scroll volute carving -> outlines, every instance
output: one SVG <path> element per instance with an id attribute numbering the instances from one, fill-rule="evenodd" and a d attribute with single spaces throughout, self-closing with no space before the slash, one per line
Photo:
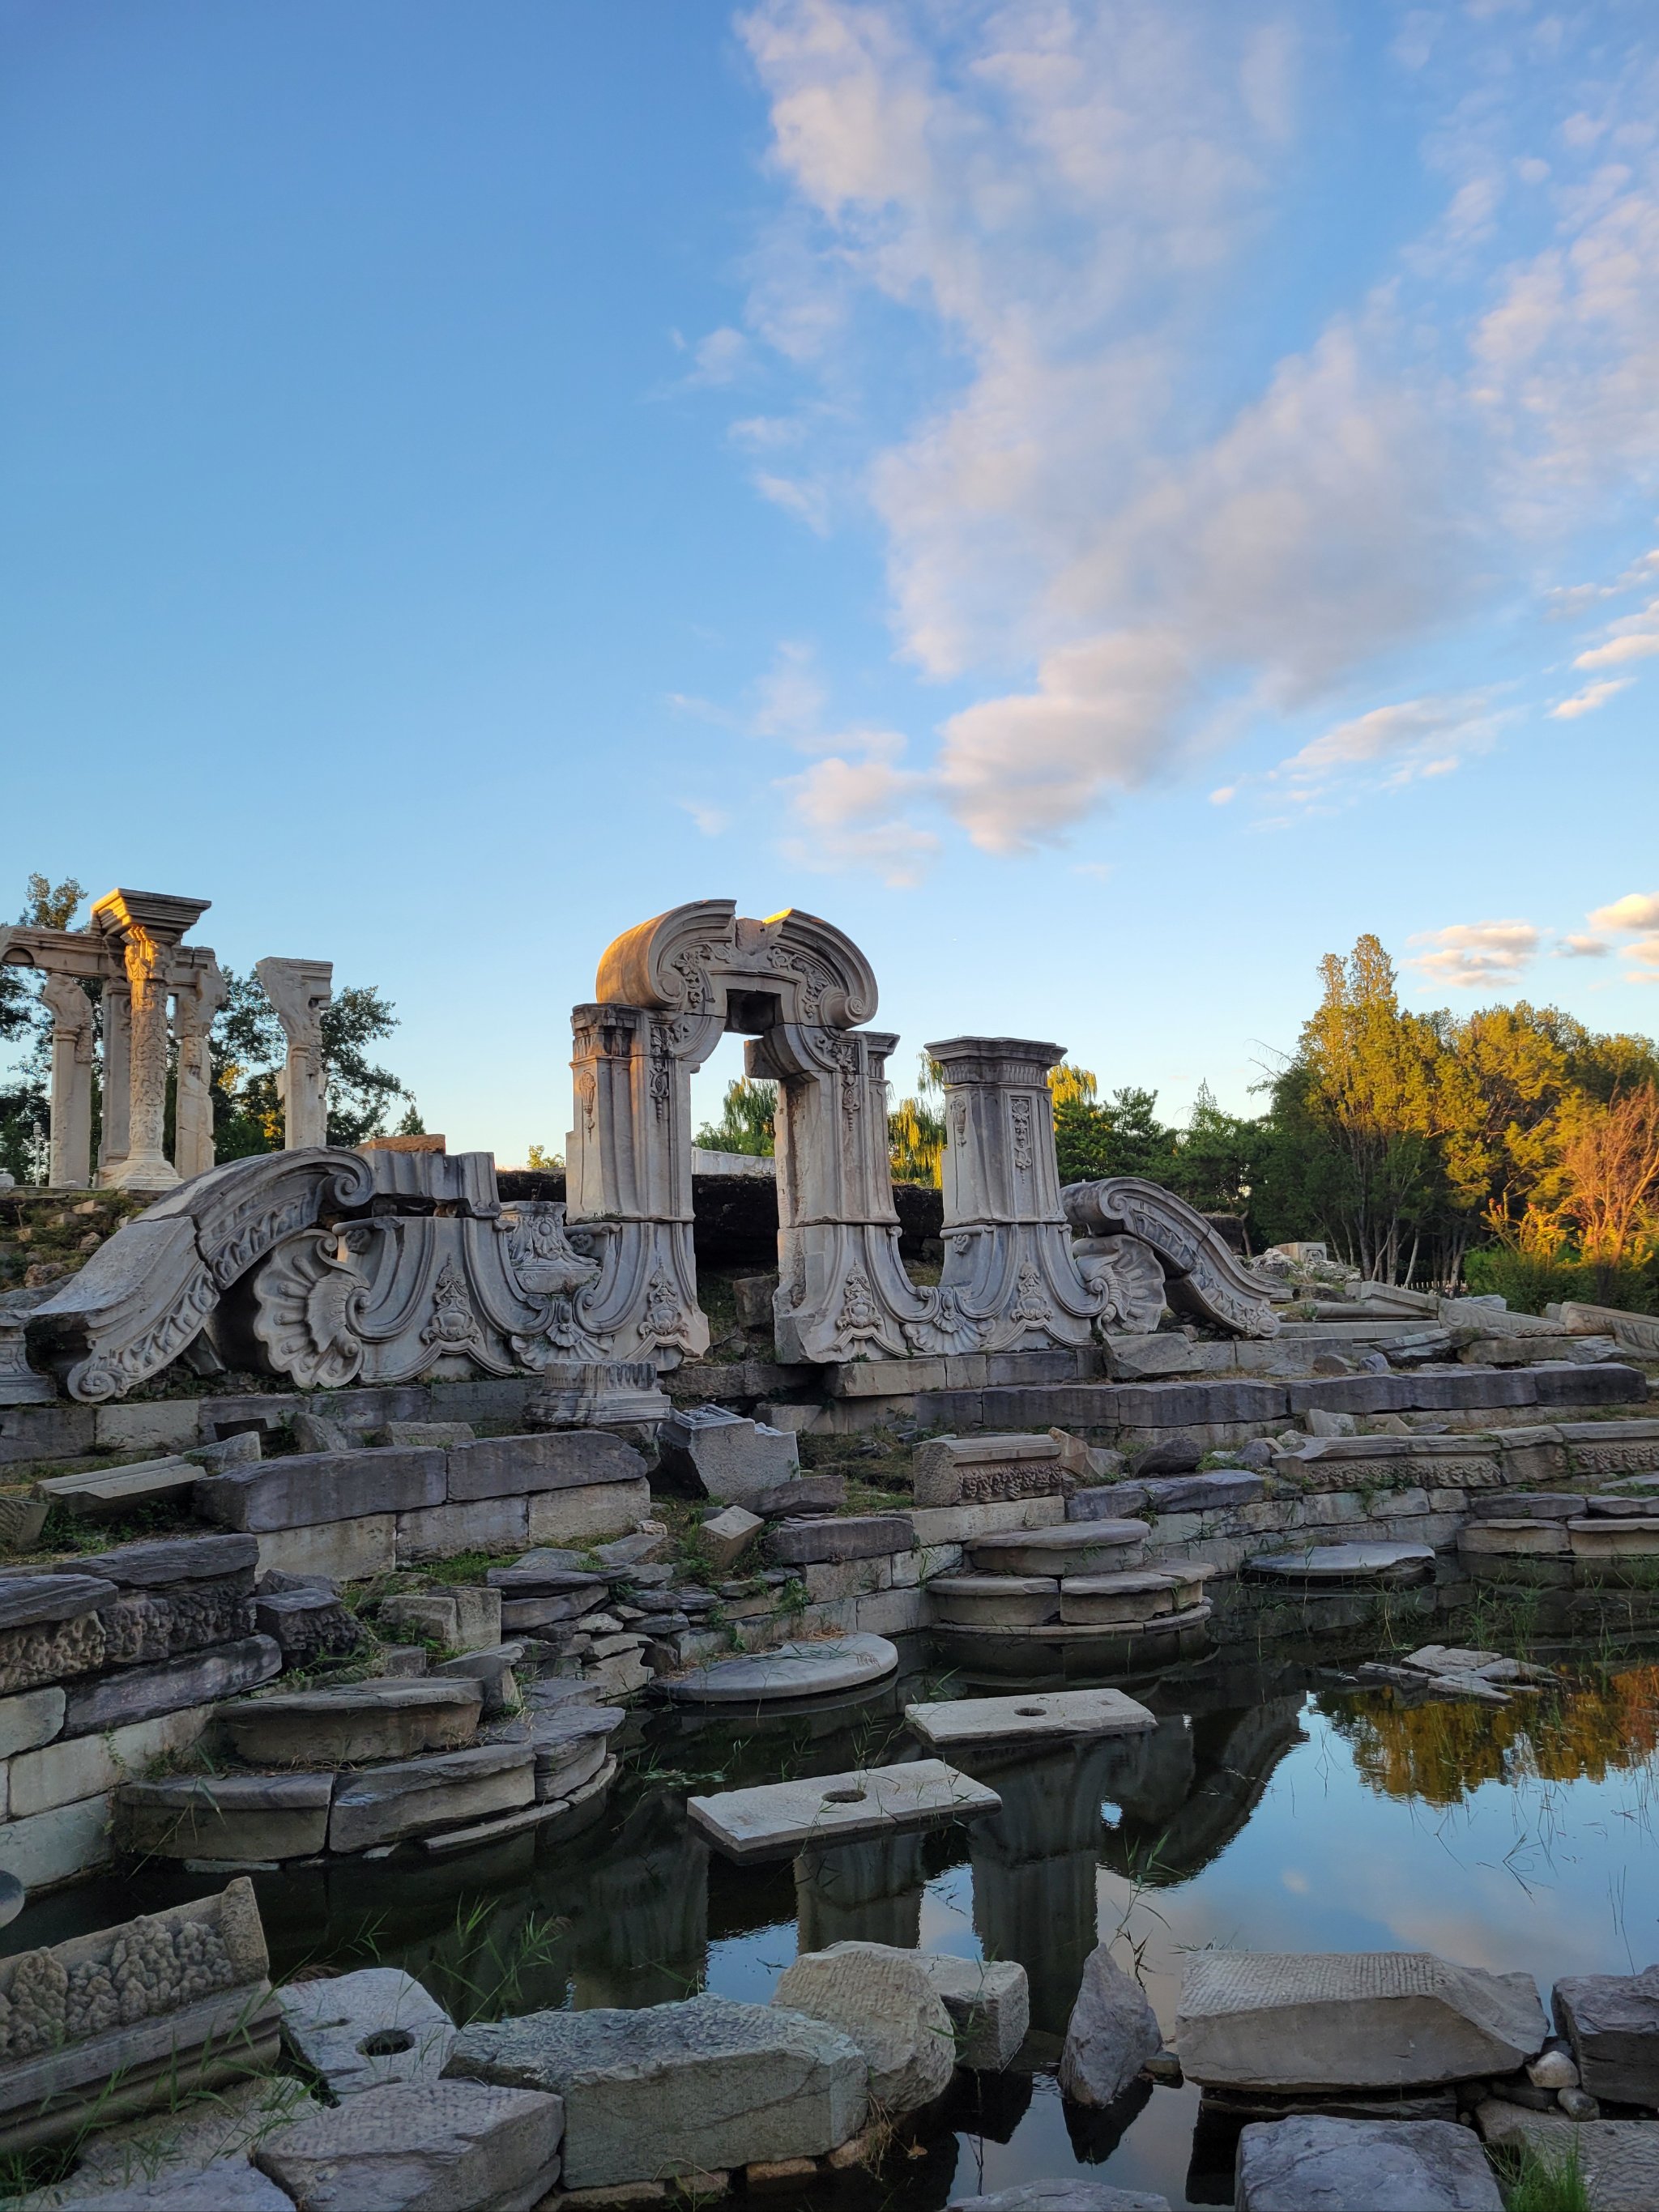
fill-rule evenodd
<path id="1" fill-rule="evenodd" d="M 762 921 L 739 917 L 729 899 L 690 902 L 632 929 L 613 942 L 600 960 L 595 999 L 707 1018 L 726 1026 L 729 994 L 776 993 L 782 1020 L 843 1030 L 871 1020 L 878 1009 L 878 995 L 874 973 L 864 955 L 845 934 L 821 918 L 793 908 Z"/>

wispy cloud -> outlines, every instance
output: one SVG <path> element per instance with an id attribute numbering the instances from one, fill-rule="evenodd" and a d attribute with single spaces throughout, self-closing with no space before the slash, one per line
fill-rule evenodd
<path id="1" fill-rule="evenodd" d="M 1480 691 L 1419 697 L 1382 707 L 1332 726 L 1271 771 L 1267 781 L 1283 786 L 1286 795 L 1305 805 L 1323 799 L 1338 785 L 1358 781 L 1364 787 L 1394 787 L 1452 772 L 1471 754 L 1487 750 L 1512 710 L 1493 710 L 1489 693 Z"/>
<path id="2" fill-rule="evenodd" d="M 856 868 L 872 870 L 894 886 L 910 887 L 920 882 L 941 847 L 938 835 L 904 818 L 903 810 L 927 789 L 928 778 L 899 765 L 906 741 L 896 733 L 872 731 L 851 733 L 849 746 L 860 749 L 855 758 L 837 752 L 818 761 L 801 775 L 781 781 L 801 832 L 785 840 L 784 853 L 798 866 L 829 872 Z"/>
<path id="3" fill-rule="evenodd" d="M 1659 599 L 1654 599 L 1641 613 L 1613 621 L 1607 626 L 1603 641 L 1577 654 L 1573 665 L 1587 671 L 1624 665 L 1632 661 L 1659 654 Z"/>
<path id="4" fill-rule="evenodd" d="M 1564 958 L 1605 957 L 1613 949 L 1606 939 L 1593 934 L 1582 933 L 1570 933 L 1564 935 L 1553 949 L 1554 957 Z"/>
<path id="5" fill-rule="evenodd" d="M 1588 919 L 1593 929 L 1610 931 L 1638 931 L 1659 930 L 1659 892 L 1648 894 L 1630 893 L 1590 913 Z"/>
<path id="6" fill-rule="evenodd" d="M 1575 720 L 1598 708 L 1632 684 L 1633 678 L 1616 678 L 1593 683 L 1549 708 L 1551 719 Z"/>
<path id="7" fill-rule="evenodd" d="M 1518 919 L 1450 926 L 1411 936 L 1408 944 L 1429 948 L 1407 958 L 1406 964 L 1436 982 L 1454 988 L 1468 988 L 1511 982 L 1536 957 L 1543 933 L 1534 923 Z"/>
<path id="8" fill-rule="evenodd" d="M 675 802 L 692 820 L 699 832 L 708 838 L 722 835 L 731 825 L 732 817 L 726 810 L 696 799 L 684 799 Z"/>

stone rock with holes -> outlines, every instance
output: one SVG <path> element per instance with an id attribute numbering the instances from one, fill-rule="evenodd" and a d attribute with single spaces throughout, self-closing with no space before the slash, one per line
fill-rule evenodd
<path id="1" fill-rule="evenodd" d="M 1503 2197 L 1477 2138 L 1470 2130 L 1446 2120 L 1389 2121 L 1297 2115 L 1273 2124 L 1249 2124 L 1242 2131 L 1237 2151 L 1237 2212 L 1330 2212 L 1330 2208 L 1364 2208 L 1364 2212 L 1503 2212 Z"/>
<path id="2" fill-rule="evenodd" d="M 1163 2048 L 1163 2035 L 1141 1984 L 1116 1964 L 1107 1944 L 1102 1942 L 1085 1960 L 1079 1991 L 1067 2026 L 1059 2076 L 1063 2093 L 1077 2103 L 1097 2107 L 1109 2105 L 1130 2086 L 1146 2062 Z"/>
<path id="3" fill-rule="evenodd" d="M 773 2005 L 823 2021 L 841 2030 L 863 2051 L 870 2069 L 870 2095 L 891 2113 L 911 2111 L 939 2096 L 948 2084 L 955 2063 L 955 2033 L 941 1995 L 915 1954 L 873 1942 L 845 1942 L 798 1957 L 783 1973 L 774 1992 Z"/>
<path id="4" fill-rule="evenodd" d="M 337 2107 L 266 2136 L 256 2151 L 256 2164 L 311 2212 L 529 2212 L 559 2179 L 563 2109 L 557 2096 L 466 2081 L 438 2080 L 394 2083 L 349 2095 Z"/>
<path id="5" fill-rule="evenodd" d="M 374 1967 L 343 1975 L 289 1983 L 277 1991 L 283 2038 L 297 2057 L 320 2076 L 336 2100 L 398 2081 L 436 2080 L 443 2075 L 456 2034 L 451 2017 L 419 1983 L 398 1968 Z"/>
<path id="6" fill-rule="evenodd" d="M 857 2135 L 866 2122 L 868 2069 L 859 2045 L 827 2023 L 781 2009 L 704 1996 L 641 2009 L 549 2010 L 462 2030 L 449 2061 L 450 2075 L 556 2093 L 565 2100 L 564 2181 L 572 2191 L 724 2171 L 757 2161 L 822 2155 Z"/>

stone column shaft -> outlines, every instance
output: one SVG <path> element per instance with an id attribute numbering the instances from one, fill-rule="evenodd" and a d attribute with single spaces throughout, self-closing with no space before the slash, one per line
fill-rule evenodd
<path id="1" fill-rule="evenodd" d="M 331 1000 L 331 963 L 270 957 L 257 962 L 254 972 L 276 1012 L 287 1040 L 287 1060 L 277 1082 L 284 1115 L 284 1146 L 289 1150 L 321 1148 L 327 1144 L 327 1094 L 321 1030 L 321 1014 Z"/>
<path id="2" fill-rule="evenodd" d="M 126 982 L 106 982 L 102 995 L 103 1029 L 101 1127 L 99 1152 L 99 1182 L 106 1185 L 113 1180 L 113 1171 L 126 1158 L 129 1146 L 131 1060 L 131 1004 Z"/>
<path id="3" fill-rule="evenodd" d="M 42 994 L 53 1017 L 51 1102 L 51 1182 L 57 1188 L 86 1188 L 91 1177 L 90 1144 L 94 1010 L 87 994 L 72 976 L 48 973 Z"/>
<path id="4" fill-rule="evenodd" d="M 181 1180 L 187 1180 L 215 1165 L 215 1146 L 211 1095 L 210 1029 L 226 994 L 223 979 L 212 954 L 192 948 L 189 975 L 176 974 L 175 1024 L 178 1048 L 176 1075 L 174 1165 Z"/>

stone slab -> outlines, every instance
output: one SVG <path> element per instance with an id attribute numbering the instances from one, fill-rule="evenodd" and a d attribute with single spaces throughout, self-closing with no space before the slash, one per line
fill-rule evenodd
<path id="1" fill-rule="evenodd" d="M 1469 1509 L 1472 1522 L 1477 1523 L 1497 1518 L 1510 1521 L 1565 1521 L 1583 1516 L 1587 1503 L 1583 1493 L 1507 1491 L 1471 1499 Z"/>
<path id="2" fill-rule="evenodd" d="M 91 1557 L 82 1556 L 58 1569 L 58 1572 L 88 1574 L 112 1582 L 124 1589 L 155 1587 L 241 1576 L 257 1567 L 258 1541 L 251 1535 L 239 1534 L 219 1536 L 203 1534 L 125 1545 Z"/>
<path id="3" fill-rule="evenodd" d="M 774 1990 L 773 2006 L 828 2023 L 860 2046 L 869 2066 L 869 2096 L 878 2107 L 894 2114 L 911 2112 L 940 2096 L 951 2081 L 955 2062 L 955 2036 L 950 2015 L 931 1978 L 913 1951 L 871 1942 L 845 1941 L 798 1955 L 786 1968 Z"/>
<path id="4" fill-rule="evenodd" d="M 836 1512 L 846 1502 L 847 1478 L 842 1471 L 832 1468 L 806 1473 L 750 1494 L 744 1502 L 746 1510 L 765 1520 L 777 1520 Z"/>
<path id="5" fill-rule="evenodd" d="M 112 1582 L 74 1570 L 63 1572 L 11 1572 L 0 1574 L 0 1631 L 30 1628 L 75 1620 L 113 1601 L 118 1594 Z"/>
<path id="6" fill-rule="evenodd" d="M 946 2212 L 1170 2212 L 1169 2200 L 1162 2196 L 1080 2179 L 1030 2181 L 991 2195 L 951 2197 Z"/>
<path id="7" fill-rule="evenodd" d="M 345 1452 L 297 1455 L 201 1477 L 194 1492 L 195 1510 L 201 1517 L 227 1528 L 260 1534 L 385 1514 L 395 1514 L 441 1504 L 446 1498 L 446 1454 L 437 1449 L 380 1448 Z"/>
<path id="8" fill-rule="evenodd" d="M 1425 1581 L 1432 1576 L 1435 1555 L 1431 1547 L 1400 1542 L 1344 1543 L 1273 1555 L 1258 1555 L 1245 1561 L 1245 1574 L 1256 1578 L 1304 1585 Z"/>
<path id="9" fill-rule="evenodd" d="M 9 1804 L 12 1818 L 21 1819 L 113 1790 L 130 1774 L 142 1771 L 151 1760 L 186 1748 L 197 1741 L 211 1719 L 212 1707 L 201 1705 L 98 1734 L 64 1737 L 14 1758 L 9 1770 Z"/>
<path id="10" fill-rule="evenodd" d="M 918 1547 L 965 1543 L 983 1535 L 1059 1525 L 1071 1517 L 1068 1508 L 1082 1492 L 1076 1492 L 1071 1500 L 1057 1496 L 910 1510 L 907 1515 Z"/>
<path id="11" fill-rule="evenodd" d="M 6 1759 L 50 1741 L 61 1729 L 65 1711 L 65 1694 L 62 1687 L 53 1685 L 0 1699 L 0 1759 Z"/>
<path id="12" fill-rule="evenodd" d="M 921 1443 L 914 1452 L 912 1486 L 915 1504 L 921 1509 L 960 1504 L 999 1502 L 1021 1497 L 1061 1494 L 1071 1484 L 1061 1464 L 1060 1445 L 1054 1437 L 1021 1432 L 1004 1435 L 933 1437 Z"/>
<path id="13" fill-rule="evenodd" d="M 362 1580 L 392 1571 L 397 1564 L 396 1539 L 399 1516 L 389 1512 L 262 1533 L 258 1535 L 260 1574 L 278 1571 L 295 1577 L 323 1577 L 338 1583 Z"/>
<path id="14" fill-rule="evenodd" d="M 1009 1532 L 972 1540 L 967 1547 L 974 1569 L 989 1573 L 1059 1577 L 1110 1571 L 1139 1564 L 1139 1554 L 1151 1532 L 1146 1523 L 1133 1519 L 1065 1523 L 1048 1528 Z"/>
<path id="15" fill-rule="evenodd" d="M 36 1486 L 38 1494 L 50 1504 L 61 1505 L 80 1520 L 94 1521 L 116 1517 L 151 1504 L 187 1501 L 203 1472 L 198 1466 L 175 1455 L 164 1458 L 118 1468 L 42 1479 Z"/>
<path id="16" fill-rule="evenodd" d="M 1067 1577 L 1060 1583 L 1060 1617 L 1062 1622 L 1110 1626 L 1150 1623 L 1186 1610 L 1203 1599 L 1204 1585 L 1212 1569 L 1197 1563 L 1188 1568 L 1179 1565 Z"/>
<path id="17" fill-rule="evenodd" d="M 1416 2086 L 1513 2071 L 1537 2054 L 1547 2027 L 1531 1978 L 1463 1967 L 1423 1952 L 1296 1954 L 1207 1951 L 1187 1954 L 1175 2039 L 1187 2078 L 1207 2085 L 1287 2090 Z"/>
<path id="18" fill-rule="evenodd" d="M 453 1503 L 638 1480 L 646 1476 L 646 1462 L 639 1452 L 616 1436 L 599 1430 L 565 1430 L 480 1440 L 451 1448 L 448 1454 L 447 1498 Z"/>
<path id="19" fill-rule="evenodd" d="M 270 1680 L 282 1670 L 282 1650 L 271 1638 L 256 1634 L 155 1666 L 127 1668 L 66 1688 L 65 1736 L 101 1733 L 191 1706 L 210 1705 Z"/>
<path id="20" fill-rule="evenodd" d="M 1243 2129 L 1238 2143 L 1237 2212 L 1327 2212 L 1329 2207 L 1364 2206 L 1367 2212 L 1504 2212 L 1504 2199 L 1478 2140 L 1471 2130 L 1448 2120 L 1386 2121 L 1297 2115 L 1271 2124 L 1254 2123 Z"/>
<path id="21" fill-rule="evenodd" d="M 905 1725 L 925 1742 L 941 1751 L 1008 1741 L 1063 1741 L 1135 1734 L 1156 1729 L 1156 1718 L 1147 1709 L 1117 1689 L 1102 1688 L 941 1701 L 906 1706 Z"/>
<path id="22" fill-rule="evenodd" d="M 744 1505 L 756 1492 L 767 1491 L 790 1479 L 799 1466 L 799 1444 L 795 1434 L 736 1415 L 722 1407 L 707 1405 L 677 1408 L 663 1423 L 658 1434 L 661 1474 L 696 1495 Z"/>
<path id="23" fill-rule="evenodd" d="M 1650 2122 L 1625 2120 L 1575 2123 L 1561 2113 L 1538 2113 L 1504 2101 L 1490 2100 L 1477 2106 L 1475 2118 L 1483 2141 L 1497 2146 L 1529 2147 L 1555 2167 L 1576 2160 L 1591 2212 L 1653 2212 L 1659 2201 L 1659 2127 Z"/>
<path id="24" fill-rule="evenodd" d="M 121 1849 L 137 1854 L 178 1860 L 276 1861 L 314 1856 L 325 1850 L 334 1780 L 331 1771 L 307 1774 L 185 1776 L 125 1782 L 115 1791 L 114 1833 Z"/>
<path id="25" fill-rule="evenodd" d="M 1640 1974 L 1624 1976 L 1584 1976 L 1564 1978 L 1554 1984 L 1553 2004 L 1558 2029 L 1570 2040 L 1583 2087 L 1590 2094 L 1613 2102 L 1659 2107 L 1659 1966 L 1650 1966 Z"/>
<path id="26" fill-rule="evenodd" d="M 550 2191 L 559 2176 L 563 2109 L 557 2097 L 474 2081 L 441 2080 L 393 2083 L 347 2097 L 340 2106 L 265 2136 L 255 2154 L 257 2165 L 300 2203 L 319 2212 L 526 2212 Z"/>
<path id="27" fill-rule="evenodd" d="M 879 1636 L 854 1634 L 846 1637 L 783 1643 L 769 1651 L 713 1661 L 661 1686 L 676 1702 L 697 1704 L 762 1704 L 857 1691 L 896 1673 L 899 1656 L 892 1643 Z"/>
<path id="28" fill-rule="evenodd" d="M 483 1706 L 483 1691 L 477 1680 L 429 1677 L 366 1680 L 336 1688 L 281 1693 L 242 1700 L 221 1708 L 216 1717 L 238 1756 L 252 1765 L 282 1766 L 343 1766 L 383 1759 L 409 1759 L 424 1753 L 459 1749 L 473 1740 Z"/>
<path id="29" fill-rule="evenodd" d="M 915 1959 L 946 2009 L 955 2036 L 957 2063 L 975 2071 L 998 2072 L 1006 2069 L 1024 2042 L 1030 2024 L 1030 1989 L 1026 1969 L 1017 1962 L 963 1958 L 939 1954 L 920 1953 Z"/>
<path id="30" fill-rule="evenodd" d="M 1221 1511 L 1255 1503 L 1265 1495 L 1265 1486 L 1260 1475 L 1243 1470 L 1222 1469 L 1178 1476 L 1146 1478 L 1141 1482 L 1151 1510 L 1157 1515 Z"/>
<path id="31" fill-rule="evenodd" d="M 564 2180 L 571 2191 L 725 2170 L 757 2160 L 823 2155 L 858 2133 L 866 2118 L 867 2068 L 860 2051 L 848 2038 L 827 2025 L 769 2006 L 744 2004 L 707 1995 L 682 2002 L 637 2009 L 551 2010 L 463 2030 L 448 2063 L 451 2075 L 554 2093 L 565 2100 Z"/>
<path id="32" fill-rule="evenodd" d="M 1000 1809 L 998 1793 L 935 1759 L 759 1786 L 688 1800 L 687 1818 L 727 1856 L 741 1862 L 793 1855 L 804 1845 L 823 1846 L 983 1816 Z"/>
<path id="33" fill-rule="evenodd" d="M 934 1576 L 927 1585 L 927 1596 L 936 1620 L 973 1626 L 1038 1625 L 1059 1619 L 1060 1605 L 1059 1577 L 1030 1575 L 969 1574 Z"/>
<path id="34" fill-rule="evenodd" d="M 5 1846 L 5 1870 L 15 1876 L 31 1896 L 54 1888 L 109 1862 L 115 1854 L 109 1831 L 113 1799 L 105 1793 L 24 1819 L 13 1819 L 0 1830 Z"/>
<path id="35" fill-rule="evenodd" d="M 793 1565 L 853 1559 L 909 1553 L 915 1540 L 909 1517 L 901 1512 L 782 1522 L 772 1525 L 764 1540 L 765 1556 L 775 1565 Z"/>
<path id="36" fill-rule="evenodd" d="M 397 1967 L 374 1967 L 341 1975 L 288 1984 L 276 1992 L 284 2039 L 300 2059 L 320 2076 L 333 2096 L 338 2100 L 398 2081 L 434 2080 L 441 2077 L 455 2039 L 455 2028 L 447 2013 L 416 1979 Z"/>
<path id="37" fill-rule="evenodd" d="M 502 1553 L 520 1549 L 529 1541 L 530 1500 L 526 1494 L 452 1502 L 398 1515 L 396 1519 L 396 1557 L 399 1566 L 451 1557 L 465 1552 Z"/>
<path id="38" fill-rule="evenodd" d="M 529 1741 L 494 1744 L 365 1770 L 341 1779 L 335 1794 L 329 1826 L 328 1848 L 332 1851 L 352 1852 L 446 1828 L 464 1826 L 498 1813 L 516 1810 L 534 1802 L 534 1753 Z"/>
<path id="39" fill-rule="evenodd" d="M 1565 1522 L 1555 1518 L 1544 1519 L 1495 1514 L 1477 1521 L 1471 1521 L 1458 1533 L 1457 1547 L 1460 1554 L 1469 1557 L 1568 1558 L 1572 1549 Z"/>
<path id="40" fill-rule="evenodd" d="M 652 1502 L 649 1480 L 642 1474 L 637 1480 L 617 1481 L 530 1495 L 527 1537 L 532 1545 L 585 1545 L 595 1540 L 627 1534 L 651 1514 Z"/>

